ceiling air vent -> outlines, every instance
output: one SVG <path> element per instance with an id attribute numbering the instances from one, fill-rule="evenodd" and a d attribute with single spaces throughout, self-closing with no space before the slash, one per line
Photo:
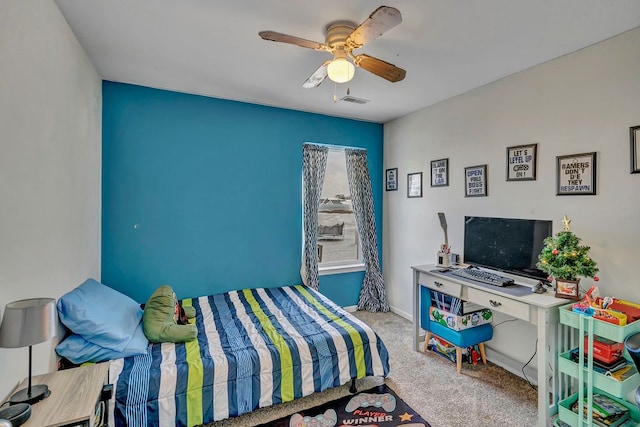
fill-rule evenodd
<path id="1" fill-rule="evenodd" d="M 350 95 L 347 95 L 342 98 L 341 97 L 341 101 L 344 101 L 359 104 L 365 104 L 369 102 L 369 100 L 355 97 Z"/>

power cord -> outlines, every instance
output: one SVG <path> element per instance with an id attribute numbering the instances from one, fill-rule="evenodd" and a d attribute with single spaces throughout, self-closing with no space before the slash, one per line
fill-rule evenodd
<path id="1" fill-rule="evenodd" d="M 536 338 L 534 354 L 530 358 L 523 366 L 521 369 L 524 378 L 532 389 L 537 391 L 537 387 L 533 384 L 531 382 L 528 378 L 525 372 L 525 368 L 529 365 L 537 353 L 537 347 L 538 339 Z M 492 325 L 493 329 L 500 325 L 504 323 L 516 321 L 518 320 L 516 317 L 512 319 L 508 319 L 498 323 Z M 553 371 L 551 364 L 549 364 L 550 371 Z M 553 376 L 553 372 L 550 378 L 550 380 Z"/>
<path id="2" fill-rule="evenodd" d="M 492 324 L 493 329 L 494 329 L 498 326 L 504 323 L 515 321 L 519 320 L 516 318 L 512 318 L 514 319 L 508 319 L 498 323 L 494 324 Z"/>
<path id="3" fill-rule="evenodd" d="M 533 359 L 537 353 L 537 346 L 538 340 L 536 337 L 535 349 L 533 354 L 529 360 L 524 364 L 521 370 L 524 378 L 532 389 L 537 390 L 537 387 L 533 384 L 531 382 L 526 375 L 525 371 L 524 370 L 529 364 Z M 514 318 L 512 319 L 508 319 L 498 323 L 494 324 L 492 324 L 493 329 L 494 329 L 498 326 L 504 323 L 511 322 L 519 320 L 520 319 Z"/>
<path id="4" fill-rule="evenodd" d="M 535 356 L 537 352 L 537 345 L 538 339 L 536 339 L 536 345 L 535 350 L 532 356 L 531 357 L 525 364 L 522 368 L 523 377 L 531 387 L 535 390 L 537 390 L 536 386 L 533 385 L 526 375 L 524 370 L 533 359 Z M 516 318 L 512 318 L 514 319 L 508 319 L 498 323 L 494 324 L 492 324 L 494 331 L 496 327 L 504 323 L 516 321 L 519 320 Z"/>
<path id="5" fill-rule="evenodd" d="M 526 375 L 525 370 L 525 369 L 533 359 L 535 356 L 537 352 L 537 346 L 538 340 L 536 337 L 535 349 L 533 354 L 529 360 L 523 365 L 522 370 L 523 376 L 532 389 L 537 390 L 537 387 L 533 385 Z"/>

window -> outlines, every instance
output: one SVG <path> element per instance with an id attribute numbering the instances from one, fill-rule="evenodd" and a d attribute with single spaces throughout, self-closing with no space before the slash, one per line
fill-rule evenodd
<path id="1" fill-rule="evenodd" d="M 361 248 L 355 217 L 353 213 L 346 167 L 345 153 L 344 149 L 336 148 L 330 148 L 328 156 L 318 215 L 318 246 L 320 274 L 358 270 L 363 268 Z"/>

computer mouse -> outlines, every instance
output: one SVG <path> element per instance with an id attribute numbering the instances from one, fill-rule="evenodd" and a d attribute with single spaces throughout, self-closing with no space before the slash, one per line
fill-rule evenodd
<path id="1" fill-rule="evenodd" d="M 532 289 L 532 292 L 540 294 L 545 293 L 547 290 L 545 286 L 541 283 L 537 283 Z"/>

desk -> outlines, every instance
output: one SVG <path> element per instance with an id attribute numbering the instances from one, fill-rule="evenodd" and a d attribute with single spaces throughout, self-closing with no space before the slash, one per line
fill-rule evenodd
<path id="1" fill-rule="evenodd" d="M 102 387 L 108 380 L 109 362 L 53 372 L 33 377 L 32 384 L 47 384 L 51 393 L 49 397 L 32 405 L 30 417 L 23 426 L 28 427 L 35 426 L 39 427 L 52 426 L 72 426 L 95 427 L 96 406 L 100 399 Z M 24 380 L 15 390 L 26 387 L 28 381 Z"/>
<path id="2" fill-rule="evenodd" d="M 556 368 L 559 342 L 558 333 L 559 314 L 558 307 L 568 303 L 568 300 L 556 298 L 550 290 L 544 294 L 528 293 L 523 296 L 514 296 L 501 287 L 484 284 L 434 271 L 438 268 L 434 265 L 413 266 L 413 322 L 414 334 L 413 339 L 414 349 L 418 352 L 421 341 L 420 314 L 420 287 L 422 286 L 478 304 L 504 314 L 529 322 L 537 327 L 537 339 L 538 427 L 550 425 L 550 417 L 557 412 L 557 407 L 560 375 L 552 376 L 552 372 L 559 372 Z M 535 281 L 504 274 L 515 279 L 517 284 L 531 286 Z M 551 384 L 547 379 L 552 378 Z"/>

